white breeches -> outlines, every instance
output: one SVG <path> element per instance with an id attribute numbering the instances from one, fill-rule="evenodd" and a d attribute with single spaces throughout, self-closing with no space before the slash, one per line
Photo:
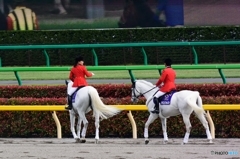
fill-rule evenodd
<path id="1" fill-rule="evenodd" d="M 167 93 L 165 92 L 159 91 L 153 96 L 159 98 L 161 96 Z"/>
<path id="2" fill-rule="evenodd" d="M 71 95 L 76 91 L 77 87 L 73 87 L 72 88 L 73 82 L 71 86 L 68 86 L 67 93 L 69 95 Z"/>
<path id="3" fill-rule="evenodd" d="M 71 95 L 76 91 L 77 87 L 71 87 L 68 91 L 68 95 Z"/>

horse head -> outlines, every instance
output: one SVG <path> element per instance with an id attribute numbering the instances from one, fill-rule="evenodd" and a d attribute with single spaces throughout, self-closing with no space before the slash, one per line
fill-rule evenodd
<path id="1" fill-rule="evenodd" d="M 132 81 L 132 86 L 131 101 L 133 102 L 137 102 L 138 98 L 142 95 L 147 99 L 151 96 L 153 96 L 154 92 L 155 94 L 157 90 L 158 92 L 158 87 L 157 87 L 151 83 L 147 81 L 143 80 L 135 80 L 137 81 Z"/>
<path id="2" fill-rule="evenodd" d="M 134 104 L 135 103 L 138 101 L 138 96 L 139 98 L 140 94 L 136 89 L 136 81 L 134 80 L 130 80 L 132 81 L 132 85 L 131 89 L 132 91 L 131 96 L 131 100 Z"/>

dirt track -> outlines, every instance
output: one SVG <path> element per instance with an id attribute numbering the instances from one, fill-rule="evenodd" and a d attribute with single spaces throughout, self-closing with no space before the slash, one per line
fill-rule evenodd
<path id="1" fill-rule="evenodd" d="M 151 139 L 149 144 L 147 145 L 144 144 L 144 139 L 113 139 L 101 138 L 99 144 L 95 144 L 93 139 L 87 139 L 87 143 L 77 143 L 72 139 L 67 138 L 63 139 L 49 138 L 39 139 L 41 138 L 34 139 L 4 138 L 0 138 L 0 158 L 6 158 L 11 159 L 22 158 L 41 159 L 54 158 L 58 159 L 65 158 L 90 159 L 141 159 L 183 159 L 207 158 L 211 159 L 220 158 L 224 158 L 228 159 L 232 158 L 236 159 L 240 159 L 240 139 L 215 139 L 213 144 L 209 144 L 206 139 L 196 139 L 190 138 L 188 145 L 181 145 L 182 139 L 169 139 L 169 143 L 166 145 L 162 145 L 162 139 Z M 222 153 L 226 153 L 228 151 L 233 151 L 239 153 L 236 155 L 223 155 L 211 154 L 214 152 Z"/>

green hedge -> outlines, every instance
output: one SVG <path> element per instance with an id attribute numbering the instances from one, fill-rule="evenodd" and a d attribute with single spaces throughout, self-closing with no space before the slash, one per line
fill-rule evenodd
<path id="1" fill-rule="evenodd" d="M 64 98 L 67 96 L 66 92 L 66 88 L 65 84 L 60 86 L 0 86 L 0 98 L 16 98 L 23 97 L 44 98 Z M 213 97 L 218 96 L 236 96 L 240 95 L 240 84 L 177 84 L 177 89 L 178 91 L 183 90 L 188 90 L 199 91 L 201 96 L 209 96 Z M 103 97 L 122 98 L 127 97 L 131 95 L 131 85 L 129 84 L 95 84 L 91 85 L 96 88 L 99 94 L 99 96 Z"/>
<path id="2" fill-rule="evenodd" d="M 56 137 L 56 127 L 50 112 L 28 112 L 30 111 L 16 112 L 5 111 L 1 113 L 0 120 L 0 137 Z M 44 105 L 62 105 L 66 104 L 66 86 L 0 86 L 0 105 L 35 105 L 39 104 Z M 187 89 L 200 91 L 204 104 L 240 104 L 240 84 L 182 84 L 178 86 L 179 90 Z M 235 138 L 240 137 L 239 121 L 240 113 L 239 111 L 212 111 L 210 112 L 214 122 L 216 131 L 216 137 L 233 137 Z M 122 111 L 121 113 L 109 119 L 101 121 L 100 126 L 100 137 L 132 137 L 132 131 L 130 123 L 125 111 Z M 103 97 L 102 102 L 109 105 L 131 104 L 130 97 L 130 90 L 131 85 L 120 85 L 94 85 Z M 169 137 L 183 137 L 185 132 L 184 124 L 181 116 L 174 117 L 169 117 L 167 124 Z M 133 115 L 137 125 L 138 137 L 143 137 L 143 128 L 149 114 L 147 111 L 132 111 Z M 63 137 L 72 137 L 68 112 L 56 112 L 61 123 Z M 192 128 L 191 137 L 206 137 L 204 128 L 196 117 L 192 114 L 191 119 Z M 149 131 L 150 137 L 162 137 L 160 120 L 156 120 L 150 127 Z M 94 137 L 95 132 L 94 119 L 91 112 L 87 116 L 89 123 L 87 134 L 87 137 Z M 142 96 L 137 104 L 145 104 L 145 100 Z"/>
<path id="3" fill-rule="evenodd" d="M 136 29 L 120 29 L 98 30 L 78 30 L 44 31 L 6 32 L 1 32 L 0 37 L 0 45 L 39 44 L 77 44 L 100 43 L 117 43 L 140 42 L 172 41 L 215 41 L 236 40 L 240 40 L 240 31 L 239 27 L 184 27 L 180 28 L 168 28 Z M 102 49 L 96 49 L 99 60 L 99 65 L 143 64 L 143 56 L 140 49 L 134 48 L 113 48 L 111 49 L 106 48 Z M 162 64 L 164 59 L 167 57 L 171 57 L 176 64 L 187 63 L 193 63 L 193 56 L 190 47 L 154 47 L 152 48 L 146 48 L 147 56 L 148 54 L 149 64 Z M 0 56 L 2 59 L 2 65 L 5 66 L 19 65 L 24 66 L 28 65 L 33 66 L 45 65 L 45 57 L 41 50 L 7 50 L 5 51 L 0 51 Z M 202 63 L 239 62 L 240 58 L 238 55 L 239 51 L 239 47 L 235 46 L 229 46 L 227 47 L 219 46 L 217 47 L 196 47 L 199 57 L 199 62 Z M 86 64 L 90 65 L 94 65 L 93 56 L 90 49 L 64 49 L 58 50 L 48 50 L 49 55 L 50 57 L 51 65 L 72 65 L 74 57 L 80 54 L 84 56 Z"/>

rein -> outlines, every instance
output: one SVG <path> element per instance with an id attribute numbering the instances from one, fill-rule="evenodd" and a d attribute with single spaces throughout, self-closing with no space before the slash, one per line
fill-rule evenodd
<path id="1" fill-rule="evenodd" d="M 134 89 L 133 93 L 135 98 L 141 97 L 140 96 L 145 94 L 156 88 L 157 88 L 157 86 L 152 88 L 149 90 L 143 93 L 139 92 L 135 87 L 135 84 L 134 87 L 131 89 Z M 135 90 L 140 94 L 137 96 L 136 97 Z"/>

